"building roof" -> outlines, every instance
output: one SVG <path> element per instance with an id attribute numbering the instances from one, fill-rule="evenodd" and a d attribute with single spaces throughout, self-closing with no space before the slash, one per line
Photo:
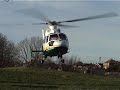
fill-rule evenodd
<path id="1" fill-rule="evenodd" d="M 80 66 L 78 65 L 83 65 L 83 63 L 79 61 L 79 62 L 74 63 L 74 65 Z"/>
<path id="2" fill-rule="evenodd" d="M 114 59 L 110 59 L 104 63 L 116 63 L 117 62 L 118 64 L 118 61 L 112 60 Z"/>

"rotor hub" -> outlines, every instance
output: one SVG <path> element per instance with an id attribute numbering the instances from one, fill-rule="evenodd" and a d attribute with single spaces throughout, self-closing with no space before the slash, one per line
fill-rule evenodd
<path id="1" fill-rule="evenodd" d="M 47 24 L 49 24 L 54 26 L 58 24 L 57 23 L 56 21 L 52 21 Z"/>

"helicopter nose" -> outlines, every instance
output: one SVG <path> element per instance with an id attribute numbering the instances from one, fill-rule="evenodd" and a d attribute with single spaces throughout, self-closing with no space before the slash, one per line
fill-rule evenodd
<path id="1" fill-rule="evenodd" d="M 55 41 L 54 44 L 55 46 L 62 47 L 68 47 L 68 41 L 64 40 L 58 40 L 60 41 Z"/>

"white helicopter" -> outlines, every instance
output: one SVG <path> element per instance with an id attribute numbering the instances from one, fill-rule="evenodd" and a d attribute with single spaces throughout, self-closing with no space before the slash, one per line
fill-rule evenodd
<path id="1" fill-rule="evenodd" d="M 35 10 L 18 10 L 20 11 L 16 11 L 24 14 L 31 15 L 33 17 L 41 19 L 42 20 L 46 22 L 44 23 L 33 23 L 33 25 L 39 25 L 44 24 L 48 25 L 48 28 L 46 30 L 42 30 L 43 41 L 44 41 L 43 43 L 42 50 L 34 51 L 33 49 L 32 52 L 42 52 L 45 58 L 47 58 L 47 56 L 53 57 L 54 56 L 58 56 L 56 57 L 61 58 L 61 62 L 64 63 L 64 60 L 62 58 L 63 55 L 67 53 L 68 53 L 69 46 L 69 42 L 67 37 L 66 34 L 62 33 L 60 29 L 59 30 L 58 26 L 67 27 L 75 27 L 73 26 L 60 24 L 62 23 L 69 22 L 73 22 L 82 21 L 96 19 L 111 17 L 117 16 L 117 14 L 113 12 L 112 13 L 108 13 L 99 15 L 92 16 L 83 18 L 70 20 L 62 21 L 52 21 L 49 19 L 38 10 L 39 11 Z M 45 60 L 42 60 L 42 64 L 44 61 Z"/>
<path id="2" fill-rule="evenodd" d="M 67 53 L 68 53 L 69 45 L 68 39 L 66 35 L 67 34 L 62 33 L 60 29 L 56 27 L 58 26 L 62 25 L 61 26 L 63 25 L 61 24 L 58 25 L 56 21 L 51 21 L 53 22 L 49 21 L 48 23 L 38 23 L 41 24 L 48 24 L 48 29 L 46 30 L 42 30 L 43 42 L 42 50 L 38 51 L 40 50 L 36 51 L 32 50 L 32 52 L 42 52 L 42 53 L 44 56 L 44 58 L 47 58 L 47 56 L 51 57 L 56 56 L 61 59 L 61 62 L 64 63 L 64 60 L 62 58 L 63 55 Z M 45 60 L 42 60 L 42 64 L 44 61 Z"/>

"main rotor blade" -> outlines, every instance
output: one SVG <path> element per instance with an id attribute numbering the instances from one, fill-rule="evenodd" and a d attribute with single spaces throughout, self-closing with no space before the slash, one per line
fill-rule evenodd
<path id="1" fill-rule="evenodd" d="M 80 26 L 67 25 L 59 24 L 58 25 L 57 23 L 58 26 L 66 28 L 75 28 Z"/>
<path id="2" fill-rule="evenodd" d="M 25 9 L 17 10 L 16 12 L 22 13 L 26 15 L 32 16 L 34 18 L 40 19 L 48 23 L 49 22 L 50 22 L 49 18 L 42 13 L 37 9 L 36 8 L 33 8 L 29 9 Z"/>
<path id="3" fill-rule="evenodd" d="M 0 26 L 16 26 L 14 25 L 18 26 L 22 26 L 26 24 L 1 24 L 0 22 Z"/>
<path id="4" fill-rule="evenodd" d="M 45 25 L 49 23 L 32 23 L 32 25 L 38 25 L 45 24 Z"/>
<path id="5" fill-rule="evenodd" d="M 108 13 L 94 16 L 87 17 L 83 18 L 70 20 L 62 21 L 56 22 L 58 23 L 71 22 L 83 21 L 88 20 L 98 19 L 102 18 L 106 18 L 110 17 L 119 16 L 117 14 L 113 12 L 114 13 Z"/>

